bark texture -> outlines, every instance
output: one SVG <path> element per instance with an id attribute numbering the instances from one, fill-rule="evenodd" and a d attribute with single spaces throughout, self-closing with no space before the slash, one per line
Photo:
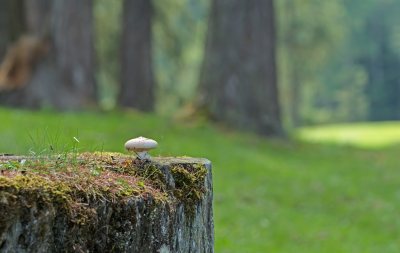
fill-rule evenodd
<path id="1" fill-rule="evenodd" d="M 121 53 L 121 87 L 118 102 L 120 106 L 135 108 L 142 111 L 152 111 L 154 108 L 154 80 L 152 68 L 152 42 L 151 35 L 152 5 L 151 0 L 125 0 L 123 8 L 123 23 Z"/>
<path id="2" fill-rule="evenodd" d="M 25 17 L 27 21 L 27 31 L 30 36 L 41 41 L 40 47 L 46 48 L 46 53 L 39 55 L 35 61 L 29 61 L 32 73 L 22 88 L 13 89 L 12 84 L 4 85 L 12 88 L 7 91 L 3 91 L 0 97 L 0 102 L 7 105 L 31 107 L 39 107 L 48 106 L 60 109 L 74 109 L 94 104 L 96 95 L 94 76 L 94 56 L 93 33 L 92 0 L 30 0 L 25 2 Z M 16 75 L 19 69 L 15 68 Z M 10 55 L 11 60 L 14 55 Z M 23 50 L 14 50 L 18 52 Z"/>
<path id="3" fill-rule="evenodd" d="M 25 28 L 25 24 L 23 4 L 23 0 L 2 0 L 0 3 L 0 63 L 3 58 L 5 54 L 7 48 L 11 43 L 17 39 L 19 35 L 23 32 Z"/>
<path id="4" fill-rule="evenodd" d="M 0 59 L 2 59 L 4 55 L 9 41 L 8 30 L 8 20 L 7 11 L 9 7 L 8 6 L 8 1 L 1 1 L 0 4 Z"/>
<path id="5" fill-rule="evenodd" d="M 275 57 L 275 33 L 273 0 L 214 0 L 212 3 L 205 58 L 200 83 L 200 106 L 205 108 L 216 120 L 220 120 L 236 127 L 252 130 L 265 135 L 275 135 L 281 133 L 280 108 L 279 110 Z"/>
<path id="6" fill-rule="evenodd" d="M 10 39 L 9 32 L 9 15 L 8 15 L 10 7 L 9 1 L 4 0 L 0 2 L 0 60 L 2 60 L 5 54 L 6 50 L 11 38 Z"/>
<path id="7" fill-rule="evenodd" d="M 148 195 L 132 197 L 116 203 L 97 199 L 88 204 L 92 211 L 94 218 L 84 224 L 75 224 L 64 212 L 60 212 L 59 205 L 56 198 L 49 201 L 38 196 L 44 193 L 23 188 L 17 189 L 10 187 L 0 187 L 0 251 L 5 252 L 136 252 L 175 252 L 213 252 L 214 236 L 213 232 L 212 183 L 211 164 L 208 160 L 189 158 L 180 159 L 176 158 L 156 158 L 155 162 L 165 178 L 168 192 L 173 192 L 178 189 L 179 180 L 172 171 L 174 166 L 181 166 L 194 165 L 205 166 L 207 172 L 203 183 L 206 190 L 200 201 L 196 202 L 192 209 L 182 202 L 160 202 Z M 3 161 L 17 158 L 3 157 Z M 0 174 L 0 186 L 3 180 Z"/>

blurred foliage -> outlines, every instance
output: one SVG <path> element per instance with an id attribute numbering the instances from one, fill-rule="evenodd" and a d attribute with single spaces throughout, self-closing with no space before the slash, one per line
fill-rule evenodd
<path id="1" fill-rule="evenodd" d="M 199 76 L 201 64 L 203 57 L 204 45 L 208 16 L 208 8 L 209 0 L 177 0 L 173 1 L 154 1 L 155 12 L 153 28 L 154 38 L 154 56 L 156 79 L 158 83 L 158 111 L 162 113 L 171 113 L 189 101 L 194 97 Z"/>
<path id="2" fill-rule="evenodd" d="M 309 0 L 305 1 L 286 0 L 277 1 L 278 5 L 280 50 L 280 62 L 282 98 L 287 120 L 291 126 L 297 110 L 299 120 L 298 124 L 311 124 L 333 122 L 400 119 L 400 99 L 398 99 L 400 78 L 399 31 L 400 16 L 396 14 L 400 11 L 400 2 L 393 0 L 378 1 L 372 0 L 361 0 L 347 1 L 339 0 L 325 1 Z M 299 99 L 293 99 L 295 90 L 299 92 Z M 301 35 L 308 32 L 315 35 L 314 37 Z M 295 89 L 295 84 L 301 87 Z M 294 8 L 293 14 L 289 11 Z M 287 36 L 293 41 L 288 41 Z"/>
<path id="3" fill-rule="evenodd" d="M 366 94 L 369 104 L 369 108 L 367 118 L 369 120 L 400 120 L 400 100 L 398 94 L 400 94 L 400 56 L 398 48 L 396 48 L 397 38 L 393 36 L 400 22 L 400 17 L 398 14 L 400 11 L 400 5 L 399 1 L 387 0 L 379 3 L 375 2 L 365 20 L 365 24 L 361 31 L 364 32 L 364 45 L 357 56 L 356 60 L 358 64 L 364 67 L 368 74 L 368 80 L 366 84 Z"/>
<path id="4" fill-rule="evenodd" d="M 94 7 L 95 31 L 95 47 L 97 58 L 97 72 L 96 77 L 99 88 L 100 105 L 106 109 L 110 109 L 114 107 L 118 90 L 119 82 L 119 72 L 120 70 L 119 65 L 120 53 L 119 49 L 121 29 L 121 18 L 122 0 L 115 0 L 111 1 L 107 0 L 94 0 Z"/>
<path id="5" fill-rule="evenodd" d="M 400 1 L 392 0 L 379 1 L 375 0 L 332 0 L 328 1 L 312 0 L 275 0 L 277 28 L 279 79 L 280 95 L 286 127 L 322 123 L 350 121 L 400 119 L 400 100 L 397 95 L 400 91 L 400 29 L 398 25 L 400 21 Z M 174 113 L 178 108 L 192 100 L 196 94 L 205 44 L 210 0 L 167 0 L 153 2 L 154 9 L 153 24 L 153 59 L 157 84 L 157 112 L 167 115 Z M 103 107 L 110 108 L 114 107 L 119 79 L 119 67 L 118 63 L 121 8 L 122 0 L 111 1 L 103 0 L 95 0 L 96 32 L 96 48 L 98 55 L 98 73 L 97 78 L 100 85 L 100 95 Z"/>
<path id="6" fill-rule="evenodd" d="M 173 1 L 153 1 L 153 53 L 154 71 L 157 84 L 157 110 L 162 113 L 171 113 L 177 108 L 190 100 L 195 93 L 204 48 L 203 44 L 207 26 L 208 0 L 175 0 Z M 96 44 L 98 67 L 97 81 L 100 87 L 99 94 L 102 106 L 109 109 L 115 106 L 115 102 L 118 91 L 119 77 L 119 57 L 121 52 L 119 51 L 121 28 L 122 0 L 111 1 L 103 0 L 95 0 L 95 7 L 94 11 L 96 23 Z"/>
<path id="7" fill-rule="evenodd" d="M 301 124 L 303 120 L 313 114 L 313 100 L 317 99 L 316 92 L 321 84 L 322 72 L 324 67 L 335 53 L 335 50 L 341 46 L 346 32 L 345 23 L 343 22 L 344 10 L 341 0 L 324 1 L 314 0 L 282 0 L 276 2 L 278 30 L 278 58 L 280 73 L 279 73 L 282 98 L 282 106 L 284 110 L 286 124 L 293 125 Z"/>

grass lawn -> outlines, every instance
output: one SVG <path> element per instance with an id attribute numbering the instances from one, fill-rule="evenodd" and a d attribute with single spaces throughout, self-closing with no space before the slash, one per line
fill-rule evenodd
<path id="1" fill-rule="evenodd" d="M 325 139 L 326 143 L 314 143 L 303 141 L 285 141 L 261 138 L 253 135 L 216 128 L 206 124 L 181 125 L 164 118 L 131 112 L 62 114 L 51 112 L 40 112 L 0 109 L 0 153 L 34 153 L 49 152 L 50 148 L 58 152 L 68 152 L 74 145 L 81 151 L 98 150 L 124 152 L 123 145 L 127 139 L 141 135 L 157 139 L 160 147 L 151 154 L 164 156 L 183 155 L 208 158 L 213 162 L 214 186 L 216 252 L 347 252 L 400 252 L 400 221 L 398 217 L 400 210 L 400 173 L 398 157 L 400 146 L 383 147 L 379 141 L 381 136 L 389 136 L 388 140 L 396 138 L 397 133 L 388 133 L 400 129 L 400 123 L 390 123 L 388 130 L 379 124 L 364 125 L 375 135 L 366 135 L 361 140 L 372 139 L 367 147 L 379 147 L 374 149 L 352 147 Z M 341 129 L 352 129 L 358 134 L 357 126 L 346 125 Z M 301 132 L 301 138 L 317 141 Z M 331 136 L 336 132 L 328 128 L 326 135 Z M 319 129 L 305 130 L 310 135 Z"/>
<path id="2" fill-rule="evenodd" d="M 364 148 L 369 148 L 378 149 L 398 144 L 400 144 L 400 124 L 397 122 L 385 122 L 373 123 L 368 122 L 368 123 L 345 124 L 341 124 L 303 128 L 298 133 L 299 138 L 314 142 L 320 142 L 341 144 Z"/>

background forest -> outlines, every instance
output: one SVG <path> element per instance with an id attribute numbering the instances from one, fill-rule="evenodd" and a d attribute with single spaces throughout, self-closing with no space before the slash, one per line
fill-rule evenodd
<path id="1" fill-rule="evenodd" d="M 47 1 L 34 1 L 23 11 L 23 1 L 11 1 L 3 0 L 4 10 L 2 27 L 4 36 L 0 38 L 0 54 L 5 55 L 6 48 L 24 34 L 32 34 L 38 37 L 53 36 L 64 43 L 65 53 L 79 55 L 81 51 L 86 52 L 87 67 L 92 72 L 86 78 L 92 79 L 85 89 L 99 107 L 108 110 L 120 105 L 147 111 L 154 110 L 163 115 L 172 115 L 180 112 L 198 99 L 201 88 L 214 71 L 222 71 L 213 67 L 209 70 L 203 63 L 210 54 L 205 54 L 207 27 L 210 35 L 219 33 L 229 35 L 218 39 L 223 44 L 228 45 L 237 40 L 228 26 L 213 31 L 211 9 L 224 11 L 229 14 L 229 3 L 211 5 L 209 0 L 194 1 L 188 0 L 166 1 L 154 1 L 150 3 L 96 0 L 87 5 L 85 10 L 87 21 L 81 30 L 92 35 L 93 44 L 82 35 L 65 39 L 68 27 L 47 28 L 52 26 L 51 14 L 43 13 Z M 392 0 L 378 1 L 372 0 L 334 1 L 304 0 L 280 0 L 275 2 L 275 8 L 268 10 L 275 16 L 274 29 L 266 32 L 276 42 L 275 57 L 278 92 L 272 95 L 279 96 L 279 103 L 283 124 L 286 129 L 303 125 L 338 122 L 377 120 L 394 120 L 399 118 L 399 73 L 400 36 L 398 12 L 400 8 L 399 2 Z M 5 99 L 8 95 L 3 95 L 2 103 L 40 107 L 74 108 L 78 102 L 70 101 L 73 105 L 62 104 L 40 98 L 41 102 L 21 102 L 21 96 Z M 141 100 L 133 94 L 139 94 L 146 102 L 129 103 L 128 100 Z M 238 28 L 238 19 L 231 17 L 230 26 Z M 7 1 L 15 14 L 7 18 Z M 64 22 L 73 25 L 69 20 L 79 14 L 64 17 Z M 238 2 L 236 6 L 245 10 L 247 4 Z M 46 20 L 34 19 L 39 15 L 49 16 Z M 261 31 L 266 28 L 261 21 L 257 29 Z M 233 60 L 235 64 L 240 64 L 244 57 Z M 73 49 L 68 43 L 81 44 Z M 77 4 L 62 8 L 78 8 Z M 250 48 L 258 46 L 242 44 Z M 71 57 L 69 65 L 76 61 Z M 217 50 L 213 54 L 224 54 Z M 136 56 L 137 51 L 144 52 Z M 46 89 L 44 85 L 37 89 Z M 26 72 L 16 71 L 22 75 Z"/>
<path id="2" fill-rule="evenodd" d="M 399 181 L 398 158 L 400 144 L 400 0 L 107 0 L 0 0 L 0 153 L 35 154 L 76 151 L 106 151 L 124 152 L 123 142 L 130 137 L 144 136 L 156 139 L 160 145 L 153 155 L 206 157 L 212 161 L 214 186 L 215 252 L 399 252 Z"/>
<path id="3" fill-rule="evenodd" d="M 331 1 L 309 0 L 277 0 L 275 4 L 278 75 L 278 83 L 285 126 L 290 127 L 313 124 L 339 122 L 399 119 L 398 88 L 400 84 L 399 60 L 400 48 L 399 13 L 400 3 L 396 1 L 355 0 L 351 1 L 335 0 Z M 203 55 L 210 1 L 189 1 L 154 1 L 153 31 L 154 69 L 157 86 L 157 95 L 156 110 L 164 114 L 171 114 L 195 98 Z M 97 30 L 98 42 L 96 49 L 99 54 L 99 70 L 98 79 L 102 89 L 102 105 L 108 108 L 114 106 L 117 83 L 118 61 L 116 57 L 119 44 L 115 39 L 120 32 L 118 24 L 121 10 L 121 3 L 97 0 L 95 14 L 99 25 Z"/>

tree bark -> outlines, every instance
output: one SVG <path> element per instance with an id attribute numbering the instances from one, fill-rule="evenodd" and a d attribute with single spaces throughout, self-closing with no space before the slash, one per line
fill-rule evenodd
<path id="1" fill-rule="evenodd" d="M 152 66 L 151 27 L 152 11 L 152 5 L 150 0 L 125 0 L 123 10 L 123 26 L 121 52 L 121 87 L 118 102 L 120 106 L 135 108 L 142 111 L 152 111 L 154 108 L 154 80 Z"/>
<path id="2" fill-rule="evenodd" d="M 26 2 L 26 14 L 28 35 L 42 41 L 40 47 L 46 48 L 46 53 L 40 54 L 30 67 L 32 74 L 22 88 L 4 92 L 0 98 L 0 103 L 14 106 L 37 107 L 49 106 L 61 109 L 75 109 L 94 104 L 96 96 L 96 91 L 94 77 L 94 55 L 92 5 L 92 0 L 30 0 Z"/>
<path id="3" fill-rule="evenodd" d="M 9 30 L 9 20 L 10 6 L 10 1 L 2 0 L 4 1 L 0 1 L 0 59 L 3 59 L 5 53 L 8 45 L 10 41 Z"/>
<path id="4" fill-rule="evenodd" d="M 0 3 L 0 63 L 3 58 L 7 49 L 7 48 L 12 41 L 15 41 L 24 30 L 25 26 L 25 23 L 23 7 L 23 0 L 2 0 Z"/>
<path id="5" fill-rule="evenodd" d="M 264 135 L 278 135 L 282 133 L 277 85 L 275 54 L 275 33 L 273 0 L 251 0 L 247 1 L 237 0 L 214 0 L 212 3 L 205 58 L 200 83 L 200 106 L 205 108 L 214 118 L 243 129 L 249 129 Z"/>

